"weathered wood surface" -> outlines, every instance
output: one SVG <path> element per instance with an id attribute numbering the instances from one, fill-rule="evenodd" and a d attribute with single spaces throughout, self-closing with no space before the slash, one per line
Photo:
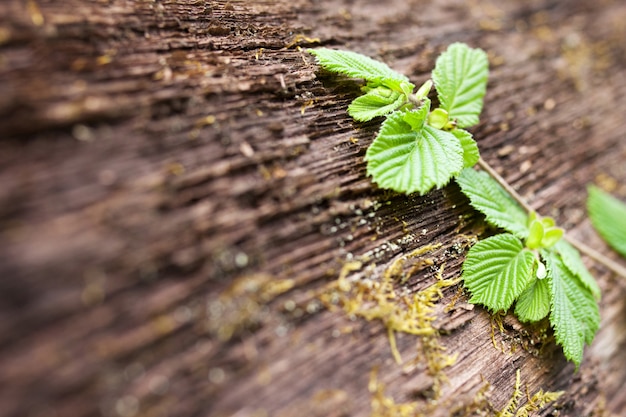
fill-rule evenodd
<path id="1" fill-rule="evenodd" d="M 626 197 L 626 145 L 623 116 L 626 112 L 626 3 L 620 1 L 305 1 L 60 1 L 6 0 L 0 3 L 0 391 L 0 408 L 5 416 L 223 416 L 370 415 L 373 394 L 368 391 L 369 372 L 376 367 L 386 393 L 398 402 L 415 401 L 431 415 L 491 414 L 504 406 L 512 394 L 516 369 L 521 369 L 522 389 L 566 390 L 564 395 L 541 415 L 626 415 L 626 325 L 623 282 L 600 267 L 591 267 L 603 289 L 602 328 L 577 373 L 549 336 L 504 317 L 504 331 L 493 334 L 504 353 L 493 346 L 491 317 L 481 308 L 471 308 L 457 285 L 446 289 L 436 311 L 439 343 L 458 356 L 456 363 L 442 371 L 448 378 L 435 401 L 432 377 L 417 349 L 419 337 L 396 334 L 404 366 L 395 364 L 382 322 L 349 317 L 339 308 L 326 310 L 318 299 L 353 259 L 366 260 L 346 278 L 379 281 L 392 263 L 425 244 L 443 244 L 420 258 L 421 267 L 405 264 L 406 282 L 396 284 L 396 291 L 411 295 L 433 284 L 443 264 L 443 278 L 457 278 L 468 240 L 485 229 L 454 184 L 423 197 L 407 197 L 381 191 L 366 178 L 363 157 L 379 123 L 355 124 L 344 110 L 359 88 L 320 73 L 302 48 L 323 45 L 353 50 L 380 58 L 418 83 L 427 78 L 437 55 L 452 41 L 462 41 L 488 50 L 492 68 L 482 123 L 473 130 L 485 157 L 542 213 L 554 215 L 577 238 L 606 251 L 584 216 L 585 184 L 596 181 Z M 480 389 L 491 386 L 481 401 Z M 459 298 L 448 312 L 443 308 Z"/>

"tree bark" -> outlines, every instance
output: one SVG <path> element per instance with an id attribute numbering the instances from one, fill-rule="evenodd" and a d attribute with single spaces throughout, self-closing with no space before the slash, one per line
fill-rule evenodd
<path id="1" fill-rule="evenodd" d="M 527 327 L 510 315 L 497 317 L 469 304 L 460 282 L 442 289 L 429 316 L 435 333 L 424 337 L 394 332 L 402 365 L 395 361 L 388 329 L 392 315 L 371 317 L 384 282 L 393 282 L 385 305 L 391 309 L 439 282 L 458 278 L 467 247 L 489 231 L 454 183 L 424 196 L 405 196 L 378 189 L 366 175 L 363 157 L 381 122 L 353 123 L 345 109 L 359 91 L 357 83 L 322 73 L 304 48 L 322 46 L 352 50 L 382 60 L 418 84 L 428 79 L 437 55 L 456 40 L 487 50 L 492 70 L 480 125 L 472 130 L 483 155 L 541 214 L 551 215 L 574 236 L 618 259 L 593 232 L 585 212 L 586 185 L 594 181 L 623 199 L 626 195 L 626 146 L 623 116 L 626 112 L 626 3 L 619 1 L 398 1 L 256 1 L 6 0 L 0 4 L 0 387 L 0 406 L 6 416 L 340 416 L 391 415 L 391 398 L 413 415 L 493 415 L 512 399 L 517 369 L 521 376 L 521 407 L 536 391 L 565 391 L 557 401 L 544 406 L 539 415 L 590 416 L 626 414 L 624 282 L 599 265 L 588 262 L 603 291 L 601 328 L 578 371 L 565 360 L 546 322 Z M 453 365 L 437 361 L 457 355 Z"/>

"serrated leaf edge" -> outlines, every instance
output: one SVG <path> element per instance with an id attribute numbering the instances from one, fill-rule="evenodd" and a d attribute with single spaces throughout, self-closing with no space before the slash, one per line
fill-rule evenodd
<path id="1" fill-rule="evenodd" d="M 490 237 L 479 242 L 470 249 L 463 265 L 463 278 L 466 286 L 472 295 L 470 302 L 484 304 L 490 311 L 508 310 L 514 302 L 528 286 L 531 280 L 535 258 L 531 251 L 525 248 L 519 238 L 508 232 Z M 495 278 L 501 282 L 494 282 Z"/>

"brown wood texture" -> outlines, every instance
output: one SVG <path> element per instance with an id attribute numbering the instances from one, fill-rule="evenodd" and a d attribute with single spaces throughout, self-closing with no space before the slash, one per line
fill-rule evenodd
<path id="1" fill-rule="evenodd" d="M 346 313 L 340 303 L 350 301 L 334 284 L 341 274 L 352 285 L 378 285 L 393 271 L 395 305 L 435 284 L 440 270 L 444 279 L 457 279 L 468 244 L 487 229 L 454 184 L 424 196 L 404 196 L 380 190 L 366 176 L 363 156 L 381 122 L 354 123 L 345 111 L 359 86 L 320 72 L 304 48 L 324 46 L 353 50 L 382 60 L 419 84 L 428 78 L 437 55 L 456 40 L 487 50 L 492 70 L 481 124 L 472 130 L 484 155 L 542 214 L 554 216 L 572 235 L 616 258 L 593 232 L 585 214 L 586 183 L 598 182 L 622 198 L 626 197 L 626 141 L 624 137 L 626 106 L 626 4 L 622 1 L 371 1 L 337 0 L 307 1 L 5 0 L 0 5 L 0 414 L 8 416 L 346 416 L 393 415 L 381 392 L 398 403 L 416 402 L 407 415 L 492 415 L 510 400 L 518 368 L 524 393 L 519 405 L 539 389 L 566 392 L 539 414 L 569 416 L 626 415 L 626 317 L 623 280 L 588 261 L 603 290 L 601 328 L 579 371 L 566 361 L 546 325 L 522 326 L 510 315 L 502 318 L 502 329 L 483 308 L 470 306 L 458 283 L 444 289 L 432 312 L 436 336 L 423 337 L 395 332 L 403 365 L 395 363 L 384 321 Z M 455 363 L 438 371 L 429 368 L 427 341 L 447 349 L 439 354 L 457 355 Z M 411 260 L 408 255 L 420 247 L 441 245 Z M 379 392 L 369 381 L 373 369 L 385 389 Z"/>

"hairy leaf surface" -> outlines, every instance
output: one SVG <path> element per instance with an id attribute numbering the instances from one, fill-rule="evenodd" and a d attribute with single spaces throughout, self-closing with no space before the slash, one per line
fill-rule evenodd
<path id="1" fill-rule="evenodd" d="M 463 150 L 458 139 L 451 133 L 432 128 L 424 123 L 428 112 L 428 106 L 424 105 L 415 112 L 396 112 L 388 116 L 381 128 L 379 133 L 366 152 L 367 172 L 380 187 L 389 189 L 408 194 L 416 192 L 424 195 L 434 187 L 440 187 L 448 183 L 453 176 L 458 174 L 463 169 Z"/>
<path id="2" fill-rule="evenodd" d="M 463 265 L 463 276 L 465 285 L 472 294 L 470 302 L 483 304 L 492 311 L 507 310 L 526 288 L 534 277 L 532 273 L 535 260 L 533 253 L 525 248 L 519 238 L 511 234 L 506 233 L 493 236 L 479 242 L 471 248 Z"/>
<path id="3" fill-rule="evenodd" d="M 626 204 L 595 186 L 591 186 L 587 189 L 589 194 L 587 204 L 588 212 L 591 220 L 594 227 L 606 242 L 625 258 L 626 256 Z"/>
<path id="4" fill-rule="evenodd" d="M 476 142 L 473 138 L 470 132 L 462 129 L 455 129 L 450 132 L 455 135 L 460 141 L 463 151 L 464 167 L 467 168 L 473 167 L 477 163 L 480 158 L 479 150 Z"/>
<path id="5" fill-rule="evenodd" d="M 366 94 L 355 99 L 348 108 L 348 112 L 355 120 L 363 122 L 368 121 L 376 117 L 386 115 L 395 111 L 405 103 L 405 95 L 400 93 L 386 89 L 373 89 Z"/>
<path id="6" fill-rule="evenodd" d="M 535 322 L 541 320 L 549 314 L 550 310 L 550 292 L 548 282 L 546 279 L 536 279 L 529 287 L 524 290 L 516 302 L 515 313 L 522 322 Z"/>
<path id="7" fill-rule="evenodd" d="M 324 48 L 318 49 L 310 49 L 309 52 L 315 56 L 319 65 L 329 71 L 345 75 L 356 78 L 362 78 L 369 81 L 378 81 L 386 79 L 390 79 L 409 82 L 407 77 L 401 74 L 396 72 L 383 63 L 361 54 L 349 51 L 343 51 Z"/>
<path id="8" fill-rule="evenodd" d="M 525 212 L 501 186 L 485 172 L 466 168 L 455 178 L 464 194 L 469 197 L 472 206 L 485 215 L 488 222 L 496 226 L 504 229 L 514 234 L 521 239 L 527 239 L 529 231 L 527 225 L 528 217 Z"/>
<path id="9" fill-rule="evenodd" d="M 462 43 L 453 43 L 448 48 L 437 60 L 432 75 L 438 94 L 441 107 L 448 111 L 451 119 L 456 119 L 458 127 L 462 128 L 476 125 L 479 121 L 479 116 L 483 106 L 483 98 L 485 94 L 488 76 L 488 61 L 486 53 L 479 49 L 473 49 Z"/>
<path id="10" fill-rule="evenodd" d="M 578 366 L 582 360 L 584 345 L 592 342 L 599 327 L 600 321 L 599 309 L 594 299 L 593 295 L 565 265 L 559 255 L 551 251 L 542 251 L 542 255 L 548 264 L 548 279 L 551 295 L 551 308 L 550 321 L 554 329 L 556 341 L 562 346 L 566 358 L 572 361 Z"/>
<path id="11" fill-rule="evenodd" d="M 561 257 L 563 264 L 570 272 L 578 277 L 580 281 L 594 296 L 598 301 L 601 297 L 601 291 L 594 277 L 593 277 L 585 266 L 578 251 L 571 245 L 562 240 L 553 247 Z"/>

